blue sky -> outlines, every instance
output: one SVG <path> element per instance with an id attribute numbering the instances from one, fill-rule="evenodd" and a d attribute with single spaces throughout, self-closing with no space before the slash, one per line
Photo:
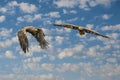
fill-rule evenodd
<path id="1" fill-rule="evenodd" d="M 4 0 L 0 2 L 0 79 L 3 80 L 60 80 L 119 80 L 120 78 L 120 22 L 120 9 L 119 11 L 120 5 L 120 0 L 43 0 Z M 29 34 L 27 34 L 29 41 L 29 52 L 25 54 L 23 52 L 19 45 L 17 34 L 18 31 L 25 26 L 34 26 L 40 28 L 42 28 L 46 36 L 45 37 L 49 44 L 49 48 L 45 50 L 40 49 L 37 42 L 33 36 Z M 111 37 L 111 39 L 107 39 L 97 36 L 89 34 L 82 36 L 79 35 L 78 31 L 59 27 L 52 26 L 53 23 L 67 23 L 82 26 L 86 28 L 96 30 L 102 34 L 107 35 Z"/>

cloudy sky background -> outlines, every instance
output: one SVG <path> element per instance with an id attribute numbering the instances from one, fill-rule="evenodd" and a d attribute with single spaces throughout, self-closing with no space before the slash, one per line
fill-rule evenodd
<path id="1" fill-rule="evenodd" d="M 0 3 L 0 79 L 3 80 L 120 80 L 120 14 L 120 0 L 23 0 L 2 0 Z M 42 28 L 46 35 L 46 39 L 49 43 L 49 48 L 46 50 L 41 50 L 38 44 L 31 34 L 27 34 L 29 41 L 29 47 L 30 53 L 24 54 L 19 45 L 17 34 L 18 30 L 19 30 L 25 26 L 30 26 L 28 25 L 37 27 Z M 64 28 L 56 27 L 52 25 L 54 23 L 67 23 L 82 26 L 86 28 L 92 29 L 111 37 L 111 39 L 107 39 L 93 35 L 89 34 L 85 36 L 80 37 L 78 31 Z"/>

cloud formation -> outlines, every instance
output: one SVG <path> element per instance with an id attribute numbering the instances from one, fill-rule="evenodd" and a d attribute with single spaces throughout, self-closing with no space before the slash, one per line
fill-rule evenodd
<path id="1" fill-rule="evenodd" d="M 77 1 L 71 0 L 60 0 L 58 1 L 54 1 L 54 4 L 56 4 L 58 8 L 59 7 L 64 7 L 71 8 L 79 6 L 80 9 L 86 10 L 90 10 L 92 6 L 93 7 L 100 5 L 106 7 L 110 7 L 112 2 L 114 2 L 114 0 L 75 0 Z"/>

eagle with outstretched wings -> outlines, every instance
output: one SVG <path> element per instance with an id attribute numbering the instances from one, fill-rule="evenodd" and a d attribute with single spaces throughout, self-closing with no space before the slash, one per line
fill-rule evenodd
<path id="1" fill-rule="evenodd" d="M 42 49 L 46 49 L 48 44 L 49 43 L 45 40 L 44 36 L 45 38 L 45 35 L 42 29 L 31 26 L 27 26 L 23 28 L 19 31 L 18 32 L 18 39 L 21 47 L 24 52 L 25 53 L 29 51 L 28 48 L 28 39 L 26 35 L 27 32 L 33 35 L 39 43 L 39 44 Z"/>
<path id="2" fill-rule="evenodd" d="M 105 38 L 111 38 L 109 36 L 103 35 L 98 32 L 96 32 L 96 31 L 84 28 L 83 27 L 70 24 L 54 24 L 52 25 L 57 26 L 69 28 L 78 30 L 80 35 L 85 35 L 85 33 L 89 33 L 93 34 L 104 37 Z"/>

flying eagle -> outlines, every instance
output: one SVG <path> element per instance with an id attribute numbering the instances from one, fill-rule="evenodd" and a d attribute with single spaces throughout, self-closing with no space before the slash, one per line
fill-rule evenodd
<path id="1" fill-rule="evenodd" d="M 31 26 L 27 26 L 23 28 L 19 31 L 18 32 L 18 36 L 19 42 L 21 47 L 24 52 L 25 53 L 29 51 L 28 48 L 28 40 L 26 34 L 27 32 L 32 34 L 36 39 L 39 43 L 39 44 L 42 49 L 46 49 L 47 47 L 48 42 L 46 41 L 44 37 L 45 37 L 44 33 L 42 29 Z"/>
<path id="2" fill-rule="evenodd" d="M 108 36 L 106 36 L 99 33 L 93 30 L 87 29 L 80 26 L 78 26 L 70 24 L 52 24 L 55 26 L 60 26 L 73 29 L 78 30 L 80 35 L 85 35 L 85 33 L 89 33 L 93 34 L 104 37 L 105 38 L 111 38 Z"/>

